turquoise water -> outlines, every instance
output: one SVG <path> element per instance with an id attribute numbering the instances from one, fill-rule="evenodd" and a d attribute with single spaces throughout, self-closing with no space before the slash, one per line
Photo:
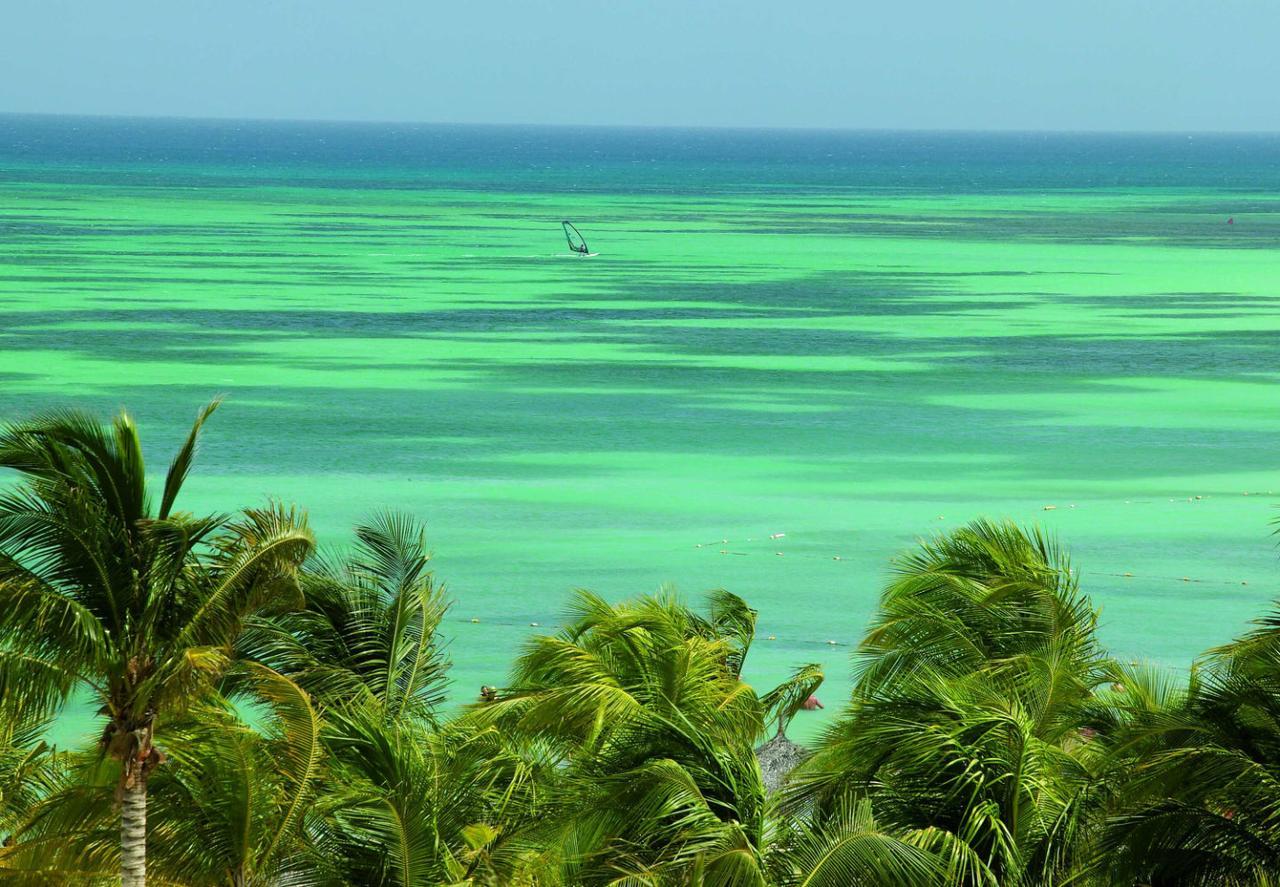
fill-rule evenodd
<path id="1" fill-rule="evenodd" d="M 323 540 L 340 546 L 354 522 L 382 507 L 409 510 L 424 519 L 455 606 L 447 623 L 458 699 L 500 679 L 523 638 L 556 622 L 574 586 L 622 597 L 673 583 L 689 596 L 726 586 L 759 608 L 761 632 L 747 677 L 764 685 L 805 661 L 828 667 L 828 703 L 848 692 L 848 660 L 898 550 L 982 514 L 1044 524 L 1066 540 L 1114 652 L 1181 667 L 1264 612 L 1275 593 L 1274 507 L 1280 432 L 1276 379 L 1280 261 L 1280 137 L 954 135 L 259 124 L 0 117 L 0 420 L 72 403 L 106 414 L 124 404 L 139 417 L 157 471 L 202 402 L 228 396 L 207 434 L 188 507 L 226 510 L 274 496 L 305 505 Z M 599 256 L 578 260 L 564 249 L 559 220 L 573 218 Z M 84 731 L 83 718 L 66 719 L 63 735 Z"/>

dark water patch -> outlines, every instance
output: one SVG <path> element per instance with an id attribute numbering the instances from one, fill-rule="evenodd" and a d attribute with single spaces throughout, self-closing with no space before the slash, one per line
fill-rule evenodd
<path id="1" fill-rule="evenodd" d="M 525 341 L 528 333 L 552 333 L 556 344 L 625 344 L 640 352 L 692 358 L 842 356 L 925 362 L 946 373 L 994 374 L 999 378 L 1038 380 L 1064 375 L 1097 378 L 1152 376 L 1231 379 L 1251 376 L 1268 363 L 1280 335 L 1264 332 L 1246 335 L 1236 331 L 1146 337 L 1101 335 L 1091 327 L 1074 334 L 955 336 L 904 340 L 897 336 L 851 330 L 756 325 L 747 321 L 812 317 L 815 310 L 835 318 L 858 316 L 949 316 L 1032 306 L 1032 301 L 953 299 L 895 293 L 874 287 L 856 293 L 837 277 L 829 280 L 716 287 L 715 292 L 680 289 L 672 299 L 704 301 L 731 294 L 734 301 L 716 308 L 667 307 L 645 288 L 631 287 L 626 296 L 654 302 L 640 307 L 591 307 L 592 297 L 583 298 L 581 307 L 533 302 L 444 310 L 375 313 L 307 308 L 277 311 L 138 308 L 64 311 L 42 316 L 34 327 L 30 311 L 0 313 L 0 327 L 10 332 L 7 348 L 58 348 L 133 359 L 151 350 L 209 360 L 219 348 L 236 347 L 235 355 L 222 354 L 222 359 L 271 360 L 254 356 L 253 342 L 296 337 L 422 339 L 422 355 L 430 357 L 432 338 L 490 333 L 508 342 Z M 289 285 L 302 286 L 309 275 L 350 282 L 385 281 L 384 275 L 336 274 L 318 270 Z M 1218 311 L 1142 312 L 1149 317 L 1231 316 L 1214 297 L 1209 300 Z M 615 360 L 603 364 L 623 374 L 653 372 L 640 361 Z M 481 362 L 509 382 L 509 374 L 499 360 Z M 1141 308 L 1153 308 L 1149 296 L 1123 302 Z M 687 326 L 702 321 L 729 321 L 729 326 Z M 50 321 L 77 324 L 77 329 L 61 330 Z M 131 296 L 116 300 L 131 307 L 141 300 Z M 111 330 L 84 329 L 98 323 L 113 325 Z M 538 367 L 519 366 L 518 372 L 539 373 Z M 769 388 L 769 379 L 752 379 L 750 383 Z M 1099 306 L 1117 307 L 1113 301 L 1099 299 Z M 1184 299 L 1193 304 L 1201 296 L 1189 293 Z M 787 372 L 786 378 L 803 378 L 803 373 Z M 143 328 L 120 332 L 133 323 Z"/>
<path id="2" fill-rule="evenodd" d="M 1056 243 L 1080 245 L 1123 245 L 1247 249 L 1273 249 L 1280 245 L 1280 224 L 1252 227 L 1244 234 L 1215 217 L 1175 224 L 1162 217 L 1120 219 L 1111 211 L 1094 213 L 1078 211 L 1030 217 L 947 217 L 935 220 L 918 216 L 905 216 L 895 222 L 877 218 L 855 218 L 844 220 L 797 220 L 766 226 L 745 233 L 761 235 L 813 235 L 947 240 L 951 241 Z"/>
<path id="3" fill-rule="evenodd" d="M 946 276 L 925 272 L 863 270 L 855 272 L 827 272 L 780 280 L 704 283 L 696 273 L 683 280 L 619 280 L 616 290 L 607 297 L 659 302 L 665 300 L 708 302 L 728 301 L 770 308 L 800 308 L 841 316 L 919 315 L 960 313 L 965 311 L 1012 307 L 1017 301 L 999 302 L 994 306 L 965 292 L 961 298 L 944 298 L 955 293 L 946 283 Z"/>
<path id="4" fill-rule="evenodd" d="M 1164 304 L 1186 309 L 1204 308 L 1214 310 L 1230 307 L 1270 307 L 1280 303 L 1280 296 L 1250 295 L 1226 292 L 1203 292 L 1199 293 L 1154 293 L 1142 295 L 1125 295 L 1089 296 L 1064 294 L 1058 297 L 1061 301 L 1101 308 L 1113 308 L 1146 309 L 1155 304 Z"/>
<path id="5" fill-rule="evenodd" d="M 279 389 L 264 385 L 237 387 L 218 421 L 236 429 L 234 438 L 210 433 L 201 456 L 202 472 L 214 474 L 341 473 L 355 475 L 403 476 L 407 480 L 504 480 L 519 483 L 634 470 L 610 463 L 607 456 L 621 452 L 664 456 L 780 458 L 830 465 L 813 476 L 847 480 L 857 476 L 860 457 L 881 458 L 886 452 L 911 460 L 904 472 L 949 483 L 1043 477 L 1047 470 L 1086 482 L 1164 477 L 1169 470 L 1190 474 L 1266 470 L 1273 466 L 1280 432 L 1059 424 L 1052 411 L 1004 410 L 953 407 L 913 399 L 869 398 L 850 391 L 851 401 L 828 392 L 822 412 L 770 412 L 716 405 L 707 394 L 565 393 L 470 388 L 465 391 L 362 388 Z M 187 386 L 123 386 L 95 396 L 65 399 L 105 414 L 124 401 L 147 423 L 150 444 L 176 443 L 195 408 L 212 390 Z M 39 397 L 7 397 L 0 411 L 7 418 L 34 413 L 46 405 Z M 574 458 L 578 452 L 606 457 L 587 463 Z M 543 457 L 531 474 L 529 457 Z M 282 424 L 291 428 L 287 439 L 278 434 Z"/>
<path id="6" fill-rule="evenodd" d="M 99 335 L 110 337 L 115 331 L 84 329 L 84 325 L 109 324 L 115 327 L 136 325 L 133 335 L 156 337 L 158 346 L 163 347 L 162 339 L 187 340 L 193 335 L 206 336 L 253 334 L 254 338 L 292 338 L 298 336 L 373 338 L 419 338 L 456 333 L 503 333 L 536 331 L 562 333 L 601 331 L 630 341 L 633 335 L 620 328 L 604 326 L 611 321 L 624 322 L 637 319 L 694 320 L 798 316 L 793 314 L 727 306 L 714 309 L 670 308 L 657 309 L 599 308 L 583 309 L 527 305 L 505 309 L 471 309 L 452 311 L 395 312 L 314 311 L 310 310 L 262 311 L 170 309 L 73 310 L 58 311 L 55 318 L 43 314 L 35 327 L 30 312 L 0 313 L 0 327 L 20 335 L 68 345 Z M 62 323 L 76 324 L 81 328 L 66 330 L 57 328 Z M 138 300 L 123 297 L 120 301 L 129 305 Z"/>
<path id="7" fill-rule="evenodd" d="M 62 238 L 141 237 L 172 238 L 179 237 L 197 240 L 212 240 L 233 237 L 250 237 L 263 234 L 263 227 L 254 225 L 240 227 L 233 224 L 205 225 L 188 224 L 154 225 L 137 225 L 114 220 L 104 220 L 96 223 L 48 221 L 10 226 L 0 223 L 0 235 L 22 242 L 27 239 Z"/>
<path id="8" fill-rule="evenodd" d="M 1194 311 L 1137 312 L 1127 315 L 1135 318 L 1156 319 L 1173 319 L 1177 320 L 1198 319 L 1237 319 L 1257 316 L 1256 312 L 1246 311 L 1231 312 L 1225 311 Z"/>
<path id="9" fill-rule="evenodd" d="M 215 250 L 204 250 L 196 248 L 178 250 L 161 248 L 100 250 L 96 249 L 82 249 L 63 254 L 68 257 L 89 258 L 193 259 L 230 260 L 269 260 L 276 259 L 288 261 L 309 260 L 334 260 L 330 254 L 291 251 L 285 252 L 266 251 L 252 248 L 245 248 L 242 243 Z M 49 255 L 45 250 L 40 255 Z"/>
<path id="10" fill-rule="evenodd" d="M 215 286 L 232 285 L 239 288 L 266 287 L 309 287 L 311 283 L 304 280 L 291 280 L 290 277 L 301 276 L 301 271 L 285 275 L 282 268 L 281 277 L 246 278 L 241 276 L 217 277 L 173 276 L 164 274 L 140 275 L 115 274 L 109 275 L 89 273 L 37 275 L 7 274 L 0 278 L 7 282 L 48 284 L 53 285 L 100 286 L 104 288 L 118 290 L 130 285 L 170 285 L 176 287 L 196 285 L 203 286 Z"/>
<path id="11" fill-rule="evenodd" d="M 972 350 L 976 353 L 961 355 L 938 354 L 928 359 L 945 368 L 961 368 L 978 373 L 1013 374 L 1017 376 L 1068 376 L 1074 378 L 1108 379 L 1151 376 L 1177 378 L 1247 379 L 1255 376 L 1269 349 L 1274 349 L 1280 334 L 1273 334 L 1267 344 L 1240 337 L 1235 331 L 1155 338 L 1079 336 L 959 337 L 948 339 L 940 349 Z"/>
<path id="12" fill-rule="evenodd" d="M 318 218 L 349 219 L 380 223 L 399 221 L 412 222 L 414 228 L 423 227 L 450 230 L 466 230 L 473 227 L 478 230 L 481 226 L 469 226 L 465 225 L 451 226 L 423 223 L 421 214 L 385 212 L 327 211 L 276 211 L 271 214 L 273 218 L 291 218 L 313 220 Z M 433 201 L 429 208 L 434 212 L 438 212 L 442 207 Z M 458 203 L 457 207 L 471 209 L 466 203 Z"/>

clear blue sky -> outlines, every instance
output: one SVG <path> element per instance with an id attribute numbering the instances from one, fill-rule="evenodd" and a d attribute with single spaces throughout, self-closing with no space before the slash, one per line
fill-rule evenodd
<path id="1" fill-rule="evenodd" d="M 1150 130 L 1280 130 L 1280 2 L 1270 0 L 884 0 L 874 3 L 833 0 L 563 0 L 139 0 L 8 0 L 0 40 L 0 111 L 102 114 L 413 121 L 900 128 Z"/>

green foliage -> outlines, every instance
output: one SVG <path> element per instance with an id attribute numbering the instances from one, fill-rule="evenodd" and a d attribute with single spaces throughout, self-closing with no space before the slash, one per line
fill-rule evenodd
<path id="1" fill-rule="evenodd" d="M 1123 803 L 1109 825 L 1104 843 L 1105 867 L 1113 877 L 1173 885 L 1264 884 L 1280 872 L 1280 611 L 1273 611 L 1255 630 L 1239 640 L 1210 652 L 1194 671 L 1189 687 L 1176 691 L 1136 673 L 1121 678 L 1115 706 L 1126 724 L 1117 753 L 1131 763 L 1118 784 Z"/>
<path id="2" fill-rule="evenodd" d="M 108 719 L 102 742 L 109 753 L 129 763 L 149 751 L 156 714 L 187 706 L 227 664 L 231 647 L 247 615 L 296 595 L 295 569 L 312 547 L 312 538 L 300 514 L 275 505 L 234 516 L 199 517 L 171 511 L 192 460 L 197 432 L 216 404 L 203 410 L 167 476 L 160 511 L 151 508 L 137 429 L 125 413 L 107 430 L 80 413 L 58 413 L 0 431 L 0 467 L 18 471 L 24 482 L 0 496 L 0 678 L 6 702 L 34 713 L 53 713 L 75 689 L 93 692 Z"/>
<path id="3" fill-rule="evenodd" d="M 805 812 L 820 826 L 857 798 L 869 798 L 878 822 L 905 835 L 929 829 L 946 836 L 954 883 L 1035 884 L 1059 880 L 1081 865 L 1101 816 L 1102 793 L 1097 789 L 1092 750 L 1079 739 L 1087 705 L 1108 675 L 1108 665 L 1093 636 L 1097 616 L 1078 591 L 1074 576 L 1056 547 L 1036 531 L 1024 532 L 1012 525 L 978 522 L 932 541 L 900 560 L 858 657 L 857 681 L 850 707 L 795 776 L 787 800 L 788 809 Z"/>
<path id="4" fill-rule="evenodd" d="M 754 615 L 737 599 L 722 593 L 714 595 L 709 617 L 693 611 L 668 592 L 614 605 L 586 591 L 577 593 L 570 622 L 558 635 L 537 637 L 529 643 L 515 665 L 512 684 L 499 701 L 477 708 L 471 718 L 550 745 L 564 762 L 553 803 L 559 814 L 546 817 L 549 844 L 576 848 L 573 855 L 561 858 L 561 876 L 577 884 L 613 883 L 619 879 L 709 878 L 733 869 L 732 882 L 740 882 L 744 868 L 757 872 L 765 822 L 764 790 L 752 746 L 763 730 L 763 709 L 754 691 L 737 676 L 754 629 Z"/>
<path id="5" fill-rule="evenodd" d="M 789 678 L 762 697 L 761 702 L 770 719 L 776 722 L 778 736 L 785 736 L 785 728 L 826 679 L 820 664 L 809 664 L 797 668 Z"/>
<path id="6" fill-rule="evenodd" d="M 356 545 L 346 557 L 314 557 L 300 575 L 305 601 L 299 609 L 255 618 L 240 637 L 239 653 L 292 677 L 316 697 L 332 703 L 367 702 L 377 707 L 385 719 L 435 719 L 435 709 L 443 699 L 448 664 L 435 633 L 448 607 L 443 592 L 434 585 L 423 528 L 407 517 L 389 512 L 356 529 Z"/>
<path id="7" fill-rule="evenodd" d="M 136 428 L 124 414 L 106 429 L 79 413 L 59 413 L 0 431 L 0 467 L 18 472 L 0 501 L 0 884 L 118 885 L 127 855 L 146 849 L 149 884 L 189 887 L 417 887 L 421 885 L 721 885 L 735 887 L 854 885 L 1204 885 L 1272 885 L 1280 872 L 1280 609 L 1239 640 L 1205 655 L 1186 680 L 1155 667 L 1111 661 L 1096 641 L 1097 617 L 1063 551 L 1037 529 L 980 520 L 901 555 L 854 661 L 855 686 L 843 710 L 776 797 L 767 797 L 754 749 L 774 723 L 779 737 L 825 676 L 810 664 L 761 696 L 745 680 L 757 613 L 729 591 L 712 591 L 704 610 L 688 606 L 669 590 L 616 603 L 579 591 L 563 629 L 528 641 L 498 697 L 455 713 L 443 710 L 448 664 L 438 632 L 449 603 L 432 574 L 423 528 L 405 516 L 384 513 L 358 528 L 349 550 L 315 556 L 304 516 L 282 506 L 200 517 L 176 510 L 201 429 L 217 405 L 202 410 L 152 507 Z M 104 720 L 101 742 L 83 750 L 53 750 L 40 740 L 49 719 L 74 692 L 95 699 Z M 122 840 L 121 790 L 140 783 L 149 791 L 146 841 Z"/>
<path id="8" fill-rule="evenodd" d="M 56 791 L 65 775 L 66 765 L 65 755 L 60 755 L 40 738 L 47 724 L 12 712 L 9 717 L 0 722 L 0 842 L 7 841 L 25 822 L 30 813 L 46 796 Z"/>
<path id="9" fill-rule="evenodd" d="M 520 839 L 521 832 L 535 823 L 554 764 L 537 745 L 512 743 L 496 728 L 463 721 L 433 731 L 413 722 L 385 722 L 376 706 L 332 714 L 324 739 L 334 771 L 334 786 L 320 805 L 317 842 L 345 883 L 406 887 L 458 882 L 511 884 L 530 850 Z"/>
<path id="10" fill-rule="evenodd" d="M 868 800 L 851 801 L 839 805 L 819 824 L 800 818 L 783 822 L 770 853 L 772 882 L 780 887 L 844 887 L 848 885 L 905 885 L 942 883 L 946 878 L 944 860 L 921 845 L 930 843 L 928 834 L 898 836 L 886 832 L 876 823 Z"/>
<path id="11" fill-rule="evenodd" d="M 141 885 L 145 877 L 147 781 L 165 757 L 156 745 L 156 725 L 201 703 L 230 663 L 232 648 L 246 619 L 261 609 L 298 600 L 296 570 L 314 544 L 304 519 L 297 512 L 275 505 L 230 516 L 197 516 L 173 510 L 192 464 L 199 432 L 217 403 L 202 410 L 167 472 L 159 510 L 152 506 L 137 427 L 124 412 L 107 428 L 79 412 L 59 412 L 0 430 L 0 468 L 16 471 L 20 482 L 0 496 L 0 715 L 36 717 L 53 714 L 75 691 L 91 695 L 105 719 L 99 751 L 119 764 L 115 790 L 126 803 L 120 838 L 122 884 Z"/>

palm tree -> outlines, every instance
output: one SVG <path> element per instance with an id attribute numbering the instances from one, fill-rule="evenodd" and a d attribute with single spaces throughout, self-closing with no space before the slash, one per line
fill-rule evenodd
<path id="1" fill-rule="evenodd" d="M 148 838 L 148 874 L 153 883 L 180 884 L 190 887 L 236 887 L 283 883 L 300 886 L 320 882 L 326 870 L 317 854 L 308 851 L 303 832 L 326 771 L 320 715 L 306 694 L 290 681 L 257 665 L 242 665 L 238 687 L 253 690 L 253 697 L 228 698 L 211 693 L 176 719 L 162 722 L 169 765 L 154 772 L 148 782 L 148 807 L 153 819 Z M 72 776 L 31 806 L 9 854 L 4 875 L 37 882 L 40 874 L 56 873 L 67 881 L 105 881 L 105 873 L 119 869 L 120 849 L 111 801 L 117 777 L 93 753 L 81 755 Z M 255 723 L 251 728 L 240 711 L 253 710 Z"/>
<path id="2" fill-rule="evenodd" d="M 391 887 L 426 887 L 441 884 L 519 884 L 528 862 L 536 857 L 536 848 L 525 839 L 543 810 L 543 790 L 556 782 L 555 760 L 535 743 L 517 743 L 495 727 L 464 720 L 437 728 L 411 720 L 386 721 L 379 706 L 367 702 L 331 712 L 325 735 L 333 776 L 331 791 L 319 801 L 316 844 L 342 883 Z"/>
<path id="3" fill-rule="evenodd" d="M 405 718 L 434 721 L 436 709 L 443 700 L 449 663 L 435 632 L 449 606 L 442 589 L 438 588 L 429 569 L 430 556 L 422 527 L 409 516 L 385 512 L 355 530 L 356 542 L 350 553 L 312 558 L 300 576 L 306 603 L 302 609 L 252 618 L 238 644 L 240 655 L 263 663 L 282 674 L 288 675 L 322 701 L 347 705 L 357 701 L 372 703 L 388 721 Z"/>
<path id="4" fill-rule="evenodd" d="M 607 883 L 620 879 L 691 878 L 698 882 L 760 883 L 765 822 L 764 787 L 752 747 L 763 731 L 763 710 L 753 690 L 738 677 L 754 620 L 746 606 L 719 593 L 709 618 L 690 610 L 668 593 L 613 605 L 586 591 L 577 594 L 570 623 L 557 635 L 533 638 L 515 665 L 512 683 L 499 701 L 478 707 L 473 716 L 551 744 L 563 759 L 559 817 L 548 817 L 547 846 L 572 848 L 553 862 L 567 881 L 584 884 Z"/>
<path id="5" fill-rule="evenodd" d="M 91 695 L 105 720 L 99 749 L 119 766 L 116 790 L 121 803 L 120 868 L 123 887 L 142 887 L 146 878 L 147 782 L 164 758 L 154 736 L 159 719 L 184 711 L 223 672 L 245 617 L 265 607 L 293 606 L 299 601 L 295 573 L 314 541 L 300 514 L 275 505 L 230 516 L 197 516 L 174 509 L 193 462 L 199 431 L 218 404 L 214 402 L 202 411 L 169 467 L 157 507 L 147 485 L 141 444 L 135 422 L 122 412 L 107 429 L 82 412 L 57 412 L 0 430 L 0 467 L 17 471 L 22 483 L 0 496 L 0 682 L 26 705 L 52 712 L 77 690 Z"/>
<path id="6" fill-rule="evenodd" d="M 957 677 L 994 669 L 1005 675 L 1027 674 L 1058 681 L 1053 701 L 1060 705 L 1088 697 L 1090 688 L 1101 683 L 1109 663 L 1095 637 L 1097 614 L 1079 588 L 1078 578 L 1061 548 L 1037 528 L 1024 530 L 1011 523 L 978 520 L 949 534 L 921 543 L 917 549 L 898 558 L 894 566 L 895 577 L 882 596 L 878 613 L 858 652 L 858 694 L 893 692 L 895 685 L 909 685 L 917 674 Z"/>
<path id="7" fill-rule="evenodd" d="M 429 570 L 430 557 L 421 525 L 406 516 L 387 512 L 356 528 L 352 550 L 315 558 L 306 564 L 299 579 L 307 600 L 300 610 L 255 617 L 240 639 L 239 654 L 289 676 L 325 706 L 324 742 L 332 788 L 316 799 L 312 834 L 317 866 L 344 883 L 402 887 L 453 882 L 510 884 L 530 850 L 521 838 L 534 819 L 543 787 L 552 781 L 553 761 L 539 744 L 507 736 L 493 726 L 468 721 L 441 723 L 438 714 L 449 665 L 436 632 L 449 603 Z"/>
<path id="8" fill-rule="evenodd" d="M 160 823 L 151 836 L 158 874 L 170 881 L 224 887 L 287 883 L 297 886 L 318 882 L 323 869 L 303 841 L 304 827 L 327 774 L 321 715 L 307 694 L 293 682 L 264 668 L 246 665 L 242 685 L 254 689 L 249 699 L 266 703 L 254 728 L 247 726 L 234 708 L 208 709 L 170 728 L 169 756 L 178 766 L 161 771 L 153 792 Z"/>
<path id="9" fill-rule="evenodd" d="M 891 831 L 905 833 L 944 856 L 955 883 L 1034 884 L 1057 880 L 1080 867 L 1101 817 L 1103 789 L 1095 783 L 1101 756 L 1081 737 L 1096 690 L 1109 682 L 1110 666 L 1093 636 L 1097 615 L 1078 589 L 1077 579 L 1059 548 L 1037 531 L 1024 531 L 1011 524 L 980 521 L 929 542 L 896 563 L 897 574 L 882 597 L 880 610 L 860 650 L 851 706 L 824 736 L 818 751 L 795 772 L 786 802 L 790 810 L 812 817 L 817 828 L 859 798 L 870 798 L 876 820 Z"/>
<path id="10" fill-rule="evenodd" d="M 1123 776 L 1104 846 L 1103 868 L 1113 880 L 1167 885 L 1253 885 L 1274 883 L 1280 868 L 1280 608 L 1242 638 L 1212 651 L 1193 667 L 1189 684 L 1154 669 L 1131 669 L 1118 677 L 1109 712 L 1117 725 L 1109 745 L 1115 768 Z"/>
<path id="11" fill-rule="evenodd" d="M 59 788 L 65 776 L 66 756 L 56 751 L 40 738 L 48 725 L 46 721 L 6 715 L 0 722 L 0 846 L 10 846 L 14 836 L 40 802 Z M 0 870 L 4 869 L 3 861 L 4 851 L 0 849 Z"/>
<path id="12" fill-rule="evenodd" d="M 792 676 L 767 693 L 761 698 L 761 702 L 770 719 L 776 723 L 776 731 L 775 738 L 785 738 L 785 730 L 795 716 L 824 682 L 825 675 L 820 664 L 810 663 L 795 669 Z"/>
<path id="13" fill-rule="evenodd" d="M 927 833 L 894 835 L 875 823 L 870 801 L 850 801 L 840 804 L 820 825 L 802 818 L 782 819 L 768 849 L 770 883 L 776 887 L 844 887 L 851 885 L 920 885 L 945 883 L 947 872 L 943 857 L 919 845 L 930 843 Z"/>

